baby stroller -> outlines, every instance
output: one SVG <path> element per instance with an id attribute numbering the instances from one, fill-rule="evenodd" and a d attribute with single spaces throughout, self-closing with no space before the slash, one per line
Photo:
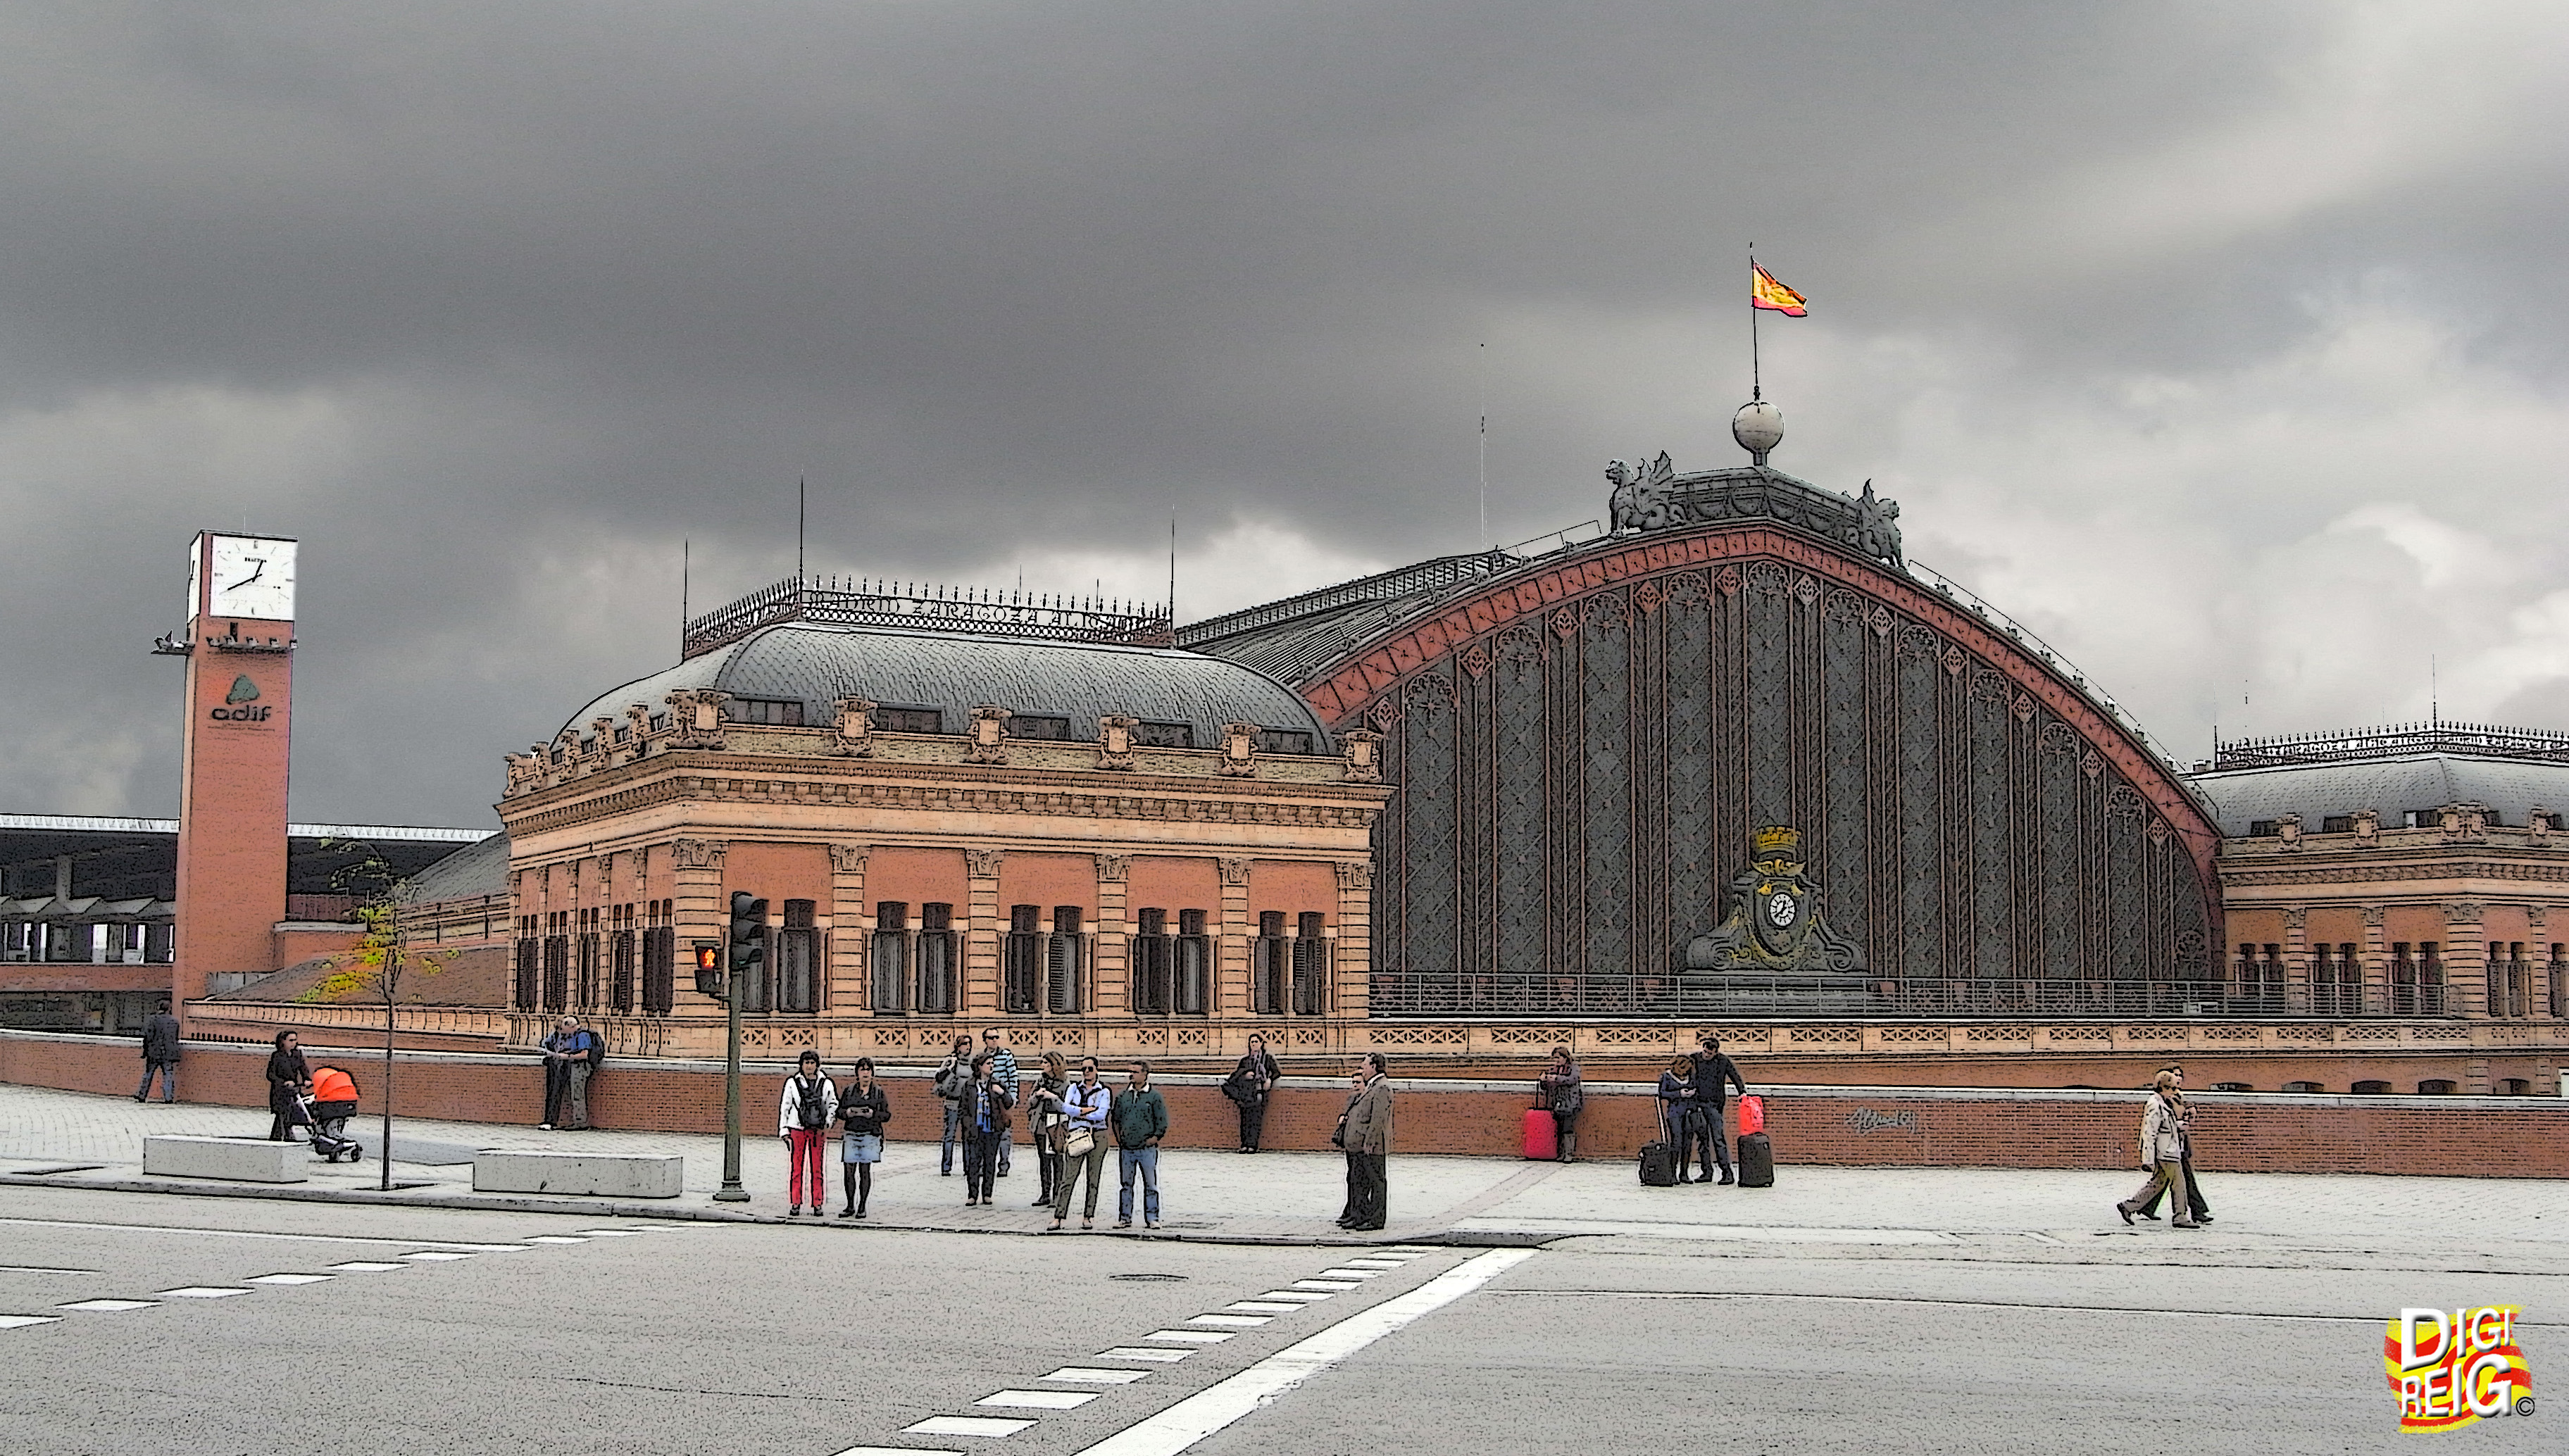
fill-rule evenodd
<path id="1" fill-rule="evenodd" d="M 341 1069 L 325 1066 L 315 1070 L 309 1092 L 297 1093 L 298 1121 L 309 1129 L 311 1146 L 326 1162 L 361 1161 L 364 1150 L 360 1142 L 345 1135 L 346 1125 L 357 1110 L 358 1090 L 352 1077 Z"/>

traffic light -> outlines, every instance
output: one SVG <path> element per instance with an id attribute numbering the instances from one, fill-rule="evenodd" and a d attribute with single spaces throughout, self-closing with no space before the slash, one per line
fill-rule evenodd
<path id="1" fill-rule="evenodd" d="M 767 927 L 768 902 L 744 892 L 735 892 L 731 897 L 727 951 L 729 968 L 734 984 L 754 988 L 763 974 L 767 958 Z M 753 988 L 748 1005 L 755 1006 L 760 1002 Z"/>
<path id="2" fill-rule="evenodd" d="M 700 994 L 719 1000 L 727 998 L 728 992 L 722 972 L 721 946 L 717 942 L 701 941 L 693 946 L 696 988 Z"/>

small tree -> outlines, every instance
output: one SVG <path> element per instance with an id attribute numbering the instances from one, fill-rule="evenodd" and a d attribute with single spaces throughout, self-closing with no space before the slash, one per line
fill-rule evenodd
<path id="1" fill-rule="evenodd" d="M 385 1012 L 381 1098 L 380 1188 L 389 1192 L 395 1057 L 396 1008 L 405 974 L 434 975 L 443 969 L 450 955 L 436 952 L 408 954 L 402 911 L 411 888 L 370 845 L 363 841 L 325 840 L 322 848 L 356 854 L 355 859 L 332 874 L 332 884 L 355 900 L 354 912 L 364 928 L 356 947 L 300 999 L 307 1001 L 335 1001 L 363 992 L 369 1000 L 380 999 Z"/>

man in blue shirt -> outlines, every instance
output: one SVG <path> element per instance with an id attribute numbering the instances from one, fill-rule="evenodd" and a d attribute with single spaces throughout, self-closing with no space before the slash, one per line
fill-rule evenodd
<path id="1" fill-rule="evenodd" d="M 1013 1051 L 1004 1044 L 1002 1031 L 994 1027 L 983 1031 L 984 1053 L 991 1059 L 993 1080 L 1013 1099 L 1020 1095 L 1020 1072 Z M 998 1147 L 997 1178 L 1008 1177 L 1013 1136 L 1012 1132 L 1002 1134 Z"/>
<path id="2" fill-rule="evenodd" d="M 560 1016 L 556 1031 L 543 1039 L 548 1085 L 546 1117 L 540 1130 L 587 1130 L 589 1125 L 586 1095 L 596 1034 L 580 1027 L 576 1017 L 568 1014 Z"/>

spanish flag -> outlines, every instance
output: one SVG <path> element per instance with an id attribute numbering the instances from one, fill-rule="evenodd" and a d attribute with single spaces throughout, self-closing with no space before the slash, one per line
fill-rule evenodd
<path id="1" fill-rule="evenodd" d="M 1777 311 L 1796 318 L 1807 314 L 1807 301 L 1804 296 L 1777 280 L 1763 266 L 1752 263 L 1751 298 L 1752 308 Z"/>

